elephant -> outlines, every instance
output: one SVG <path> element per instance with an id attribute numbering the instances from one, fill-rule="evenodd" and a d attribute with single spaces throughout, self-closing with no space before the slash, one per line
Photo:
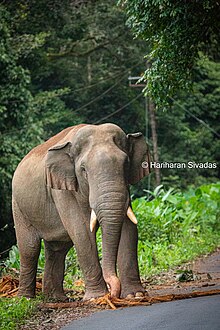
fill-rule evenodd
<path id="1" fill-rule="evenodd" d="M 35 297 L 35 292 L 37 265 L 42 239 L 45 247 L 45 264 L 43 280 L 43 292 L 45 296 L 60 300 L 67 299 L 64 292 L 63 285 L 65 266 L 65 257 L 70 248 L 74 246 L 85 283 L 84 301 L 110 293 L 112 297 L 137 297 L 145 295 L 145 291 L 141 284 L 138 265 L 137 250 L 138 235 L 137 226 L 137 220 L 131 208 L 129 185 L 136 183 L 150 173 L 145 164 L 150 162 L 148 146 L 142 133 L 126 134 L 119 126 L 109 123 L 99 125 L 84 124 L 68 127 L 42 144 L 31 150 L 22 160 L 15 171 L 12 182 L 12 205 L 17 241 L 20 257 L 20 275 L 18 296 Z M 96 242 L 96 232 L 100 225 L 102 236 L 102 259 L 100 265 Z"/>

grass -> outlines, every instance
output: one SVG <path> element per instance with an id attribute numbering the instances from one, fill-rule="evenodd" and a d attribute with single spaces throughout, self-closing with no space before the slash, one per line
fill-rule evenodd
<path id="1" fill-rule="evenodd" d="M 23 297 L 24 298 L 1 298 L 0 301 L 0 329 L 5 330 L 12 330 L 17 328 L 17 326 L 23 324 L 25 319 L 32 315 L 36 308 L 38 301 L 39 300 L 35 299 L 29 300 Z"/>
<path id="2" fill-rule="evenodd" d="M 220 183 L 215 184 L 204 185 L 195 190 L 190 190 L 186 192 L 175 191 L 172 188 L 165 192 L 162 186 L 156 188 L 154 192 L 150 192 L 146 191 L 146 197 L 135 199 L 132 203 L 133 208 L 138 220 L 139 239 L 138 250 L 138 256 L 141 276 L 146 278 L 150 275 L 155 274 L 192 259 L 199 255 L 213 251 L 220 243 Z M 7 330 L 15 329 L 16 324 L 33 313 L 38 300 L 14 299 L 1 298 L 0 301 L 0 328 Z M 77 262 L 75 250 L 71 249 L 68 254 L 66 260 L 66 268 L 65 285 L 68 289 L 73 287 L 73 281 L 82 277 L 82 275 Z M 8 258 L 4 263 L 5 270 L 6 272 L 13 268 L 19 269 L 19 256 L 17 247 L 15 245 L 11 250 Z M 42 250 L 39 258 L 38 271 L 41 275 L 44 265 L 44 249 L 42 244 Z M 101 234 L 99 229 L 97 236 L 97 243 L 100 259 L 102 255 L 101 246 Z"/>

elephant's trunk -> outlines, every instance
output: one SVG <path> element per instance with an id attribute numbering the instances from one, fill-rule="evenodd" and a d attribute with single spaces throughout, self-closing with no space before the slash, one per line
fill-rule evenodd
<path id="1" fill-rule="evenodd" d="M 104 193 L 102 192 L 101 196 L 97 200 L 95 211 L 96 215 L 101 227 L 102 233 L 102 264 L 103 274 L 105 282 L 110 286 L 111 296 L 119 297 L 121 288 L 120 286 L 120 282 L 117 276 L 116 265 L 119 244 L 120 240 L 122 225 L 127 211 L 129 198 L 127 188 L 122 191 L 109 189 L 108 191 Z"/>
<path id="2" fill-rule="evenodd" d="M 119 217 L 115 216 L 107 215 L 101 224 L 102 234 L 102 266 L 104 279 L 106 283 L 110 286 L 111 296 L 115 297 L 119 297 L 121 288 L 120 286 L 120 282 L 117 276 L 116 267 L 117 256 L 118 252 L 118 248 L 120 240 L 122 224 L 123 217 L 122 213 Z M 108 213 L 112 213 L 109 210 Z"/>

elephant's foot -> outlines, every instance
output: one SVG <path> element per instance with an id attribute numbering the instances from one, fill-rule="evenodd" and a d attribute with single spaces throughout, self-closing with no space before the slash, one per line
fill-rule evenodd
<path id="1" fill-rule="evenodd" d="M 51 282 L 48 281 L 47 283 L 44 282 L 43 290 L 43 294 L 45 298 L 49 300 L 60 301 L 64 302 L 69 300 L 67 296 L 65 294 L 63 288 L 54 287 Z"/>
<path id="2" fill-rule="evenodd" d="M 69 300 L 69 298 L 63 293 L 57 292 L 49 293 L 45 293 L 44 291 L 44 295 L 47 301 L 48 300 L 57 301 L 64 302 L 68 302 Z"/>
<path id="3" fill-rule="evenodd" d="M 133 292 L 129 294 L 128 293 L 125 297 L 125 299 L 136 299 L 143 298 L 146 294 L 145 292 L 137 291 L 138 292 Z"/>
<path id="4" fill-rule="evenodd" d="M 85 301 L 93 299 L 106 295 L 108 292 L 107 288 L 106 290 L 93 290 L 87 289 L 83 298 L 83 301 Z"/>
<path id="5" fill-rule="evenodd" d="M 19 288 L 18 292 L 17 297 L 25 297 L 29 299 L 31 298 L 35 298 L 35 293 L 32 292 L 34 291 L 20 290 Z"/>
<path id="6" fill-rule="evenodd" d="M 121 299 L 122 298 L 130 299 L 137 298 L 141 298 L 147 295 L 147 293 L 144 288 L 143 288 L 141 284 L 139 284 L 139 283 L 135 285 L 133 284 L 122 285 Z"/>

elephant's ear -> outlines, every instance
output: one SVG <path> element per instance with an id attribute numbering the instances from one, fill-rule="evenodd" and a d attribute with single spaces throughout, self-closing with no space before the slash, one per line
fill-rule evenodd
<path id="1" fill-rule="evenodd" d="M 127 135 L 129 148 L 130 167 L 128 176 L 128 180 L 129 184 L 134 184 L 141 180 L 144 176 L 147 176 L 150 172 L 150 156 L 149 149 L 147 143 L 146 143 L 143 135 L 139 132 L 140 133 L 129 134 Z"/>
<path id="2" fill-rule="evenodd" d="M 53 189 L 64 190 L 77 190 L 77 182 L 75 174 L 74 163 L 71 159 L 70 154 L 70 148 L 72 144 L 69 142 L 59 145 L 57 145 L 49 149 L 47 154 L 46 161 L 46 185 Z"/>

